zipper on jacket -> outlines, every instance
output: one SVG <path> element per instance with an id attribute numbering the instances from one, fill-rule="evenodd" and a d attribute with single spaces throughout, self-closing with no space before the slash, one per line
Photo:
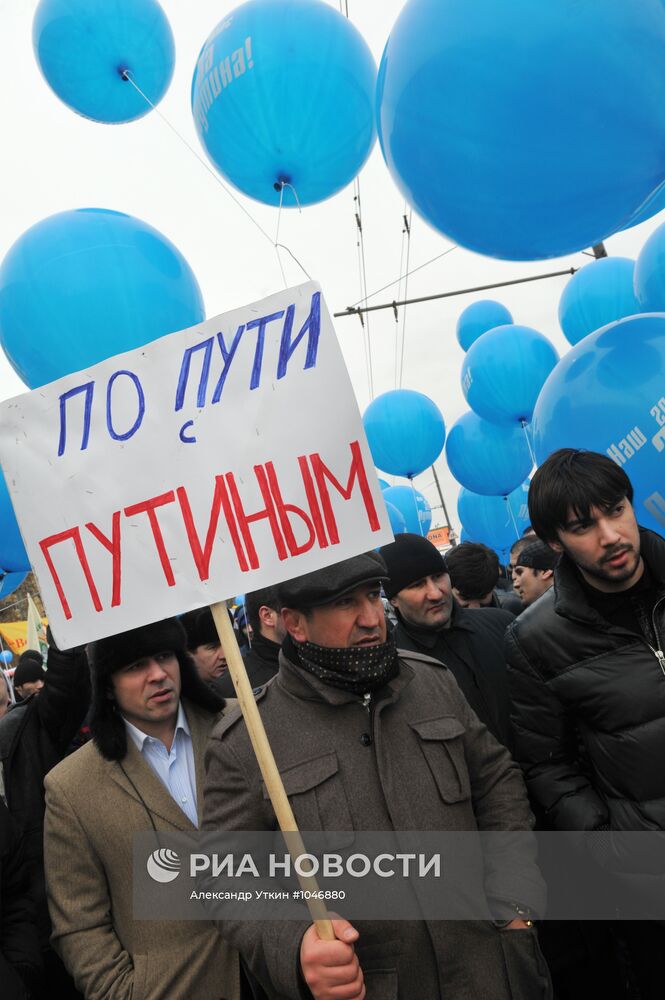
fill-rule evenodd
<path id="1" fill-rule="evenodd" d="M 663 645 L 656 622 L 656 610 L 665 598 L 660 598 L 655 604 L 652 610 L 652 622 L 654 635 L 660 648 Z M 663 675 L 665 675 L 665 654 L 661 648 L 654 649 L 650 647 L 657 658 Z"/>
<path id="2" fill-rule="evenodd" d="M 371 699 L 372 697 L 371 692 L 366 692 L 363 696 L 363 700 L 362 704 L 364 709 L 369 713 L 371 712 Z"/>

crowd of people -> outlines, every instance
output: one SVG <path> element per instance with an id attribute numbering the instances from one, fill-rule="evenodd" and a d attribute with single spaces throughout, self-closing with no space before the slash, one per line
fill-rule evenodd
<path id="1" fill-rule="evenodd" d="M 661 1000 L 663 989 L 665 927 L 647 911 L 623 913 L 606 870 L 614 834 L 665 830 L 665 539 L 637 525 L 631 483 L 624 470 L 601 454 L 564 448 L 535 472 L 529 492 L 530 529 L 512 547 L 506 577 L 491 549 L 465 542 L 444 555 L 425 538 L 405 533 L 381 548 L 247 595 L 243 617 L 236 620 L 248 676 L 296 822 L 303 831 L 593 831 L 599 835 L 583 861 L 607 898 L 607 921 L 548 921 L 546 893 L 556 892 L 567 873 L 530 850 L 486 867 L 483 887 L 488 920 L 345 919 L 342 903 L 332 919 L 333 941 L 321 936 L 312 922 L 268 919 L 137 920 L 133 911 L 132 845 L 136 834 L 205 831 L 275 831 L 277 822 L 235 693 L 210 609 L 197 610 L 69 650 L 59 650 L 50 636 L 46 670 L 39 654 L 23 655 L 14 675 L 14 693 L 0 682 L 0 979 L 2 1000 L 61 1000 L 427 1000 Z"/>

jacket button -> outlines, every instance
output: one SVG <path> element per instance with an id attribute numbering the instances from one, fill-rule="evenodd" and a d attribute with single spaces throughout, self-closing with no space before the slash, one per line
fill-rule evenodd
<path id="1" fill-rule="evenodd" d="M 367 733 L 363 733 L 360 738 L 360 741 L 363 746 L 370 746 L 372 742 L 371 736 Z"/>

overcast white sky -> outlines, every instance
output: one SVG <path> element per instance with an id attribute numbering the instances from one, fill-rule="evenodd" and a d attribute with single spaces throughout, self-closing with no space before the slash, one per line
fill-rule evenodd
<path id="1" fill-rule="evenodd" d="M 156 113 L 128 125 L 111 126 L 89 122 L 65 107 L 45 84 L 32 53 L 31 28 L 37 0 L 0 0 L 0 91 L 2 95 L 0 257 L 29 226 L 55 212 L 78 207 L 104 207 L 137 215 L 164 233 L 178 246 L 196 273 L 209 317 L 262 297 L 284 286 L 274 250 Z M 409 307 L 406 317 L 403 386 L 427 393 L 438 403 L 448 427 L 467 409 L 458 379 L 463 355 L 454 335 L 458 313 L 475 298 L 494 297 L 505 303 L 516 320 L 548 335 L 562 354 L 568 346 L 557 324 L 557 305 L 566 277 Z M 361 298 L 352 185 L 330 201 L 298 212 L 282 213 L 280 236 L 323 288 L 331 313 Z M 378 144 L 360 177 L 368 287 L 370 293 L 400 276 L 404 203 L 385 167 Z M 214 26 L 238 4 L 227 0 L 161 0 L 177 42 L 175 75 L 159 111 L 200 152 L 190 112 L 190 82 L 199 50 Z M 518 263 L 497 261 L 458 249 L 409 278 L 408 291 L 410 298 L 577 266 L 590 261 L 580 253 L 557 261 Z M 401 0 L 349 0 L 349 16 L 369 43 L 378 64 L 388 34 L 403 4 Z M 396 323 L 391 310 L 371 315 L 370 325 L 375 394 L 394 388 Z M 362 412 L 370 400 L 361 323 L 356 317 L 337 319 L 336 328 Z M 411 269 L 443 252 L 450 244 L 414 214 L 410 254 Z M 605 241 L 609 254 L 635 257 L 661 217 Z M 0 400 L 20 393 L 25 387 L 0 355 Z M 441 457 L 437 464 L 451 518 L 458 525 L 455 505 L 458 488 Z M 263 228 L 274 234 L 278 212 L 239 196 Z M 430 473 L 415 481 L 434 505 L 438 502 Z M 283 257 L 289 285 L 305 280 L 298 268 Z M 375 304 L 393 299 L 397 285 L 373 298 Z M 240 431 L 241 414 L 230 432 Z M 443 522 L 436 509 L 434 523 Z"/>

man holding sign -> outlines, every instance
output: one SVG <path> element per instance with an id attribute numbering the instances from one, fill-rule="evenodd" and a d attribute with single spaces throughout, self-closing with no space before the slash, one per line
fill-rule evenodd
<path id="1" fill-rule="evenodd" d="M 387 567 L 374 551 L 288 581 L 279 588 L 286 631 L 277 677 L 258 695 L 261 714 L 297 823 L 302 830 L 367 831 L 394 830 L 529 830 L 531 818 L 519 769 L 472 712 L 449 672 L 420 654 L 398 653 L 387 632 L 379 589 Z M 321 940 L 313 924 L 269 921 L 223 921 L 221 933 L 236 946 L 271 1000 L 300 1000 L 305 984 L 316 1000 L 361 1000 L 381 997 L 471 1000 L 490 994 L 496 1000 L 548 998 L 549 980 L 528 915 L 542 908 L 542 888 L 532 857 L 522 856 L 512 869 L 494 871 L 486 878 L 486 892 L 502 929 L 484 921 L 359 921 L 356 928 L 343 919 L 333 921 L 336 940 Z M 216 727 L 206 757 L 204 827 L 209 830 L 275 830 L 275 814 L 262 789 L 261 779 L 242 716 L 231 713 Z"/>

